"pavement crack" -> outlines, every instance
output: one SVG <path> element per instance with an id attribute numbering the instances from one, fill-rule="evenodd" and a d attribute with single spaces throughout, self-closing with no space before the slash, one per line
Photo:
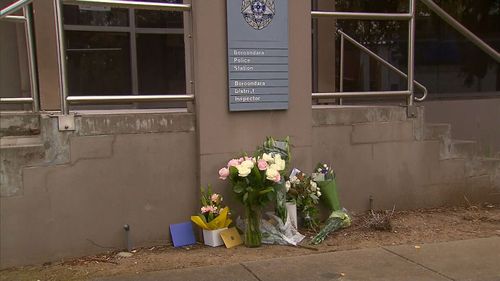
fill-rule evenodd
<path id="1" fill-rule="evenodd" d="M 242 263 L 240 263 L 240 265 L 256 278 L 258 281 L 262 281 L 251 269 L 244 264 Z"/>
<path id="2" fill-rule="evenodd" d="M 424 268 L 445 278 L 452 281 L 458 281 L 442 273 L 431 268 L 420 263 L 410 259 L 391 250 L 385 247 L 380 247 L 384 250 L 403 259 L 408 261 L 414 264 Z"/>

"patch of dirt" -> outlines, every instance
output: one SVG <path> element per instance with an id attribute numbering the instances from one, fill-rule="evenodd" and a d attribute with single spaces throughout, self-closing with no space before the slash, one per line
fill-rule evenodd
<path id="1" fill-rule="evenodd" d="M 232 264 L 242 262 L 282 257 L 305 255 L 327 252 L 405 244 L 416 245 L 427 243 L 500 236 L 500 206 L 487 205 L 480 208 L 475 206 L 467 208 L 458 207 L 405 211 L 396 211 L 391 218 L 392 231 L 388 232 L 372 230 L 366 227 L 366 223 L 368 214 L 353 214 L 353 226 L 331 234 L 321 245 L 309 247 L 308 242 L 315 233 L 303 231 L 307 237 L 303 243 L 304 247 L 264 245 L 259 248 L 246 248 L 242 246 L 230 249 L 222 247 L 214 248 L 198 244 L 191 247 L 177 248 L 170 246 L 159 246 L 135 249 L 133 257 L 121 258 L 117 256 L 117 252 L 110 252 L 99 255 L 84 257 L 64 262 L 48 263 L 42 265 L 14 268 L 0 271 L 0 280 L 33 281 L 52 281 L 59 280 L 64 281 L 85 280 L 105 276 L 138 274 L 143 272 L 174 269 L 212 265 Z"/>

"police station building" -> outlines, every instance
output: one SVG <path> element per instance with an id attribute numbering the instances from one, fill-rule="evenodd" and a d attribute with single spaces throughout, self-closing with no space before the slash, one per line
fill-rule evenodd
<path id="1" fill-rule="evenodd" d="M 341 204 L 351 210 L 362 211 L 370 208 L 370 199 L 375 209 L 412 209 L 464 203 L 464 195 L 473 202 L 500 202 L 500 116 L 499 31 L 500 13 L 497 1 L 394 0 L 140 0 L 0 0 L 0 267 L 30 264 L 102 252 L 91 242 L 121 248 L 124 244 L 124 224 L 128 224 L 134 247 L 169 242 L 168 225 L 188 220 L 198 210 L 199 188 L 210 184 L 237 208 L 227 183 L 219 180 L 217 170 L 231 158 L 245 151 L 251 153 L 268 136 L 291 139 L 293 166 L 309 173 L 318 161 L 331 164 L 335 168 Z"/>

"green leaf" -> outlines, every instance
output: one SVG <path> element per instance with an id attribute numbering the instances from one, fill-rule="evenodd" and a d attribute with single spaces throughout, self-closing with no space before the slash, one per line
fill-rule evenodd
<path id="1" fill-rule="evenodd" d="M 262 180 L 262 177 L 260 172 L 257 166 L 258 165 L 254 165 L 253 169 L 252 167 L 252 172 L 254 176 L 257 183 L 261 184 Z"/>
<path id="2" fill-rule="evenodd" d="M 274 196 L 274 195 L 275 194 L 270 192 L 266 194 L 267 197 L 269 201 L 273 200 Z"/>
<path id="3" fill-rule="evenodd" d="M 208 223 L 205 216 L 200 214 L 201 215 L 198 215 L 201 219 L 203 222 Z"/>
<path id="4" fill-rule="evenodd" d="M 259 195 L 261 195 L 274 191 L 273 187 L 269 187 L 265 189 L 258 192 Z"/>
<path id="5" fill-rule="evenodd" d="M 246 192 L 243 196 L 243 203 L 246 203 L 248 199 L 248 195 L 249 197 L 248 192 Z"/>
<path id="6" fill-rule="evenodd" d="M 244 185 L 240 183 L 236 183 L 233 187 L 233 191 L 238 194 L 239 194 L 245 191 Z"/>

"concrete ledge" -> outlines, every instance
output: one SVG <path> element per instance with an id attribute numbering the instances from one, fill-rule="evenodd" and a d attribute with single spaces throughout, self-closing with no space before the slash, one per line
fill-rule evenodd
<path id="1" fill-rule="evenodd" d="M 0 113 L 0 137 L 7 136 L 13 136 L 34 135 L 40 133 L 40 129 L 39 114 L 29 113 Z"/>
<path id="2" fill-rule="evenodd" d="M 164 113 L 152 113 L 118 114 L 111 114 L 107 115 L 103 114 L 85 115 L 76 117 L 75 121 L 77 129 L 77 135 L 83 136 L 96 135 L 127 134 L 155 133 L 176 132 L 193 132 L 195 129 L 195 115 L 191 113 L 176 113 L 166 112 Z"/>
<path id="3" fill-rule="evenodd" d="M 312 115 L 313 113 L 313 126 L 344 125 L 350 125 L 358 123 L 377 122 L 384 122 L 403 121 L 407 120 L 406 110 L 404 107 L 392 106 L 313 106 Z"/>
<path id="4" fill-rule="evenodd" d="M 451 138 L 451 125 L 446 123 L 429 123 L 424 125 L 424 136 L 425 140 L 442 140 L 445 138 Z"/>
<path id="5" fill-rule="evenodd" d="M 378 123 L 356 124 L 353 125 L 353 130 L 351 136 L 351 140 L 352 144 L 363 144 L 372 143 L 387 142 L 410 141 L 414 140 L 413 129 L 413 123 L 409 121 L 405 122 L 390 122 Z"/>

